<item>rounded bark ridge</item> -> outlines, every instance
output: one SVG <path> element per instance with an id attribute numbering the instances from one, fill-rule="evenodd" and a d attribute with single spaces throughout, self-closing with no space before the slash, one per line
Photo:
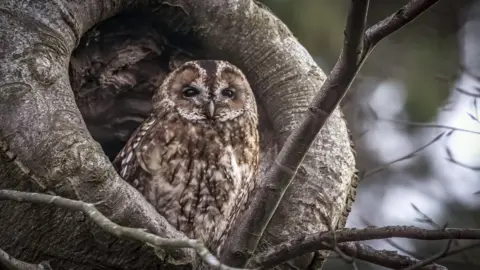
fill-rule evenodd
<path id="1" fill-rule="evenodd" d="M 110 219 L 120 225 L 143 228 L 162 237 L 183 238 L 135 189 L 122 180 L 114 170 L 111 161 L 150 111 L 152 94 L 172 68 L 189 59 L 216 59 L 230 61 L 244 72 L 255 93 L 260 113 L 261 167 L 258 177 L 262 178 L 289 135 L 307 111 L 309 104 L 325 79 L 325 75 L 284 24 L 269 11 L 253 1 L 184 0 L 146 1 L 88 0 L 84 1 L 62 0 L 29 1 L 3 0 L 0 6 L 0 61 L 0 104 L 0 188 L 53 193 L 64 197 L 96 203 L 97 208 Z M 195 269 L 200 262 L 193 250 L 166 248 L 155 253 L 151 247 L 136 242 L 119 239 L 105 232 L 80 213 L 45 205 L 0 201 L 2 212 L 0 248 L 19 259 L 34 263 L 49 261 L 53 269 Z M 355 161 L 347 128 L 341 112 L 337 109 L 320 132 L 268 227 L 257 251 L 301 235 L 344 226 L 354 195 L 355 185 Z M 299 269 L 305 269 L 321 256 L 304 256 L 292 262 Z M 278 268 L 290 269 L 286 264 Z"/>

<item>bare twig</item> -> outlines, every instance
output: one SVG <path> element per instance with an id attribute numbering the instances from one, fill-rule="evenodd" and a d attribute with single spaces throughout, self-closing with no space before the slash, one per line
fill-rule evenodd
<path id="1" fill-rule="evenodd" d="M 436 229 L 441 229 L 443 230 L 448 227 L 448 224 L 441 225 L 437 222 L 432 219 L 434 218 L 432 218 L 420 210 L 415 204 L 411 203 L 410 204 L 414 210 L 420 217 L 415 219 L 415 220 L 419 222 L 424 223 L 431 226 Z"/>
<path id="2" fill-rule="evenodd" d="M 476 131 L 467 129 L 459 128 L 451 126 L 439 124 L 427 123 L 416 122 L 400 120 L 398 119 L 378 118 L 380 120 L 407 126 L 425 128 L 432 128 L 445 129 L 450 131 L 454 131 L 470 133 L 480 135 L 480 131 Z"/>
<path id="3" fill-rule="evenodd" d="M 338 249 L 342 251 L 346 255 L 356 259 L 393 269 L 401 269 L 419 263 L 419 261 L 404 255 L 400 255 L 396 251 L 382 250 L 376 250 L 369 246 L 356 243 L 342 243 L 338 245 Z M 283 253 L 275 252 L 272 248 L 272 250 L 264 252 L 255 257 L 255 263 L 261 265 L 265 269 L 278 265 L 288 260 Z M 440 265 L 429 263 L 417 269 L 426 270 L 435 270 L 444 269 Z M 327 249 L 332 250 L 333 246 L 324 242 L 323 249 Z"/>
<path id="4" fill-rule="evenodd" d="M 440 266 L 429 264 L 435 260 L 418 262 L 406 256 L 402 256 L 390 251 L 378 251 L 366 246 L 346 242 L 358 241 L 396 237 L 427 240 L 456 239 L 480 239 L 480 229 L 454 229 L 428 230 L 407 226 L 390 226 L 386 227 L 376 227 L 359 230 L 351 229 L 332 231 L 301 237 L 276 246 L 267 251 L 259 254 L 254 261 L 265 269 L 310 252 L 322 249 L 329 249 L 338 252 L 343 258 L 348 257 L 374 263 L 383 266 L 398 269 L 408 266 L 416 265 L 417 269 L 431 270 L 442 269 Z M 120 238 L 133 239 L 156 247 L 193 248 L 205 262 L 214 269 L 237 270 L 241 269 L 222 265 L 208 250 L 200 241 L 189 239 L 174 239 L 162 238 L 147 232 L 142 229 L 124 227 L 112 222 L 97 210 L 93 204 L 45 194 L 32 193 L 10 190 L 0 190 L 0 200 L 12 200 L 20 202 L 27 202 L 41 204 L 49 204 L 75 211 L 82 211 L 104 230 Z M 49 269 L 47 264 L 34 265 L 15 260 L 0 249 L 0 262 L 5 265 L 24 264 L 25 268 L 10 268 L 13 269 Z M 449 252 L 444 251 L 435 258 L 445 257 L 466 249 L 466 248 Z M 472 248 L 478 246 L 477 242 Z"/>
<path id="5" fill-rule="evenodd" d="M 369 2 L 368 0 L 353 0 L 346 23 L 344 46 L 338 61 L 311 104 L 305 117 L 298 127 L 290 134 L 272 166 L 244 216 L 234 227 L 227 241 L 228 245 L 226 246 L 222 255 L 222 261 L 232 266 L 243 267 L 254 252 L 262 235 L 279 204 L 286 190 L 292 182 L 297 170 L 318 133 L 346 93 L 368 54 L 380 40 L 407 24 L 439 0 L 413 0 L 408 3 L 397 12 L 365 31 L 366 18 Z"/>
<path id="6" fill-rule="evenodd" d="M 384 227 L 370 227 L 363 229 L 344 229 L 335 231 L 335 238 L 338 246 L 346 242 L 351 242 L 391 238 L 402 238 L 422 240 L 440 240 L 463 239 L 480 239 L 480 229 L 470 229 L 448 228 L 436 230 L 432 230 L 424 229 L 412 226 L 388 226 Z M 280 263 L 317 250 L 326 249 L 332 249 L 332 245 L 327 243 L 332 243 L 334 236 L 333 232 L 328 231 L 296 238 L 273 247 L 257 256 L 255 261 L 262 265 L 268 265 Z M 361 255 L 357 255 L 357 259 L 362 259 Z M 403 264 L 399 269 L 408 266 Z M 350 254 L 342 249 L 348 256 Z"/>
<path id="7" fill-rule="evenodd" d="M 362 180 L 364 180 L 369 177 L 384 170 L 390 166 L 391 165 L 398 162 L 409 159 L 413 157 L 420 152 L 428 147 L 442 138 L 445 133 L 443 132 L 434 137 L 431 141 L 430 141 L 424 145 L 414 150 L 414 151 L 394 160 L 389 162 L 386 164 L 378 167 L 367 172 L 363 174 Z"/>
<path id="8" fill-rule="evenodd" d="M 475 171 L 480 171 L 480 166 L 469 165 L 457 160 L 454 156 L 451 150 L 447 146 L 446 150 L 447 158 L 448 161 L 452 162 L 452 163 L 468 169 Z"/>
<path id="9" fill-rule="evenodd" d="M 423 266 L 427 265 L 432 262 L 444 258 L 458 254 L 467 250 L 476 248 L 480 247 L 480 242 L 476 242 L 469 245 L 468 245 L 454 249 L 451 249 L 432 256 L 424 260 L 420 261 L 416 264 L 406 268 L 402 269 L 403 270 L 413 270 L 422 269 Z"/>
<path id="10" fill-rule="evenodd" d="M 446 254 L 450 249 L 452 245 L 452 244 L 455 240 L 452 236 L 448 241 L 443 250 L 437 254 L 434 255 L 427 259 L 428 260 L 421 261 L 411 266 L 404 269 L 402 270 L 414 270 L 420 268 L 420 267 L 436 261 Z M 422 221 L 435 227 L 440 227 L 436 222 L 434 222 L 432 218 L 422 212 L 413 204 L 412 203 L 412 207 L 422 216 L 421 221 Z M 447 227 L 447 224 L 441 227 L 444 231 Z"/>
<path id="11" fill-rule="evenodd" d="M 415 19 L 425 11 L 431 7 L 440 0 L 411 0 L 405 5 L 396 12 L 392 14 L 388 17 L 368 29 L 365 34 L 366 38 L 370 46 L 374 46 L 380 41 L 384 38 L 403 27 Z M 369 48 L 370 51 L 373 48 Z"/>
<path id="12" fill-rule="evenodd" d="M 367 106 L 369 112 L 375 120 L 378 120 L 392 123 L 405 126 L 424 128 L 435 128 L 448 130 L 447 136 L 451 135 L 451 133 L 456 132 L 463 132 L 475 134 L 480 134 L 480 131 L 476 131 L 467 129 L 460 128 L 447 125 L 431 123 L 427 123 L 408 121 L 399 119 L 385 118 L 379 116 L 368 103 Z M 478 114 L 476 97 L 473 101 L 474 110 L 476 115 Z"/>
<path id="13" fill-rule="evenodd" d="M 13 257 L 2 249 L 0 249 L 0 269 L 17 270 L 51 270 L 51 268 L 48 262 L 42 262 L 38 264 L 34 264 L 25 262 L 17 259 Z"/>
<path id="14" fill-rule="evenodd" d="M 454 239 L 450 239 L 447 243 L 445 247 L 442 251 L 437 254 L 436 254 L 425 260 L 419 262 L 411 266 L 407 267 L 401 270 L 415 270 L 425 265 L 427 265 L 438 260 L 444 256 L 446 254 L 447 254 L 451 247 L 453 240 Z"/>
<path id="15" fill-rule="evenodd" d="M 459 252 L 452 253 L 457 249 L 451 249 L 451 244 L 456 245 L 460 245 L 460 241 L 455 239 L 451 238 L 446 246 L 451 250 L 445 249 L 441 252 L 423 260 L 418 259 L 422 256 L 411 251 L 406 249 L 395 242 L 391 239 L 385 239 L 385 241 L 391 245 L 396 249 L 402 252 L 407 254 L 411 257 L 420 260 L 416 263 L 406 268 L 411 270 L 416 269 L 423 269 L 425 266 L 438 260 L 438 259 L 447 257 Z M 426 214 L 421 211 L 415 204 L 411 204 L 414 209 L 420 216 L 420 218 L 415 219 L 420 222 L 425 223 L 435 228 L 444 230 L 448 225 L 441 226 L 430 217 Z M 362 216 L 362 222 L 367 225 L 371 226 L 369 222 L 364 218 Z M 466 253 L 461 255 L 466 256 L 465 260 L 470 261 L 470 259 Z M 479 243 L 474 243 L 478 246 Z M 449 254 L 444 254 L 447 252 Z"/>
<path id="16" fill-rule="evenodd" d="M 75 211 L 80 211 L 87 215 L 94 222 L 104 230 L 120 238 L 133 239 L 150 245 L 154 247 L 187 248 L 193 248 L 201 258 L 210 266 L 214 269 L 235 270 L 240 270 L 244 268 L 235 268 L 224 265 L 207 249 L 203 243 L 197 240 L 185 238 L 186 239 L 175 239 L 163 238 L 145 231 L 145 230 L 137 228 L 132 228 L 121 226 L 113 222 L 96 209 L 94 204 L 46 194 L 24 192 L 20 191 L 2 189 L 0 192 L 0 200 L 11 200 L 21 202 L 26 202 L 38 204 L 48 204 Z"/>
<path id="17" fill-rule="evenodd" d="M 406 254 L 412 258 L 417 259 L 421 257 L 420 255 L 410 250 L 408 250 L 404 247 L 390 238 L 391 239 L 385 239 L 385 242 L 389 244 L 395 249 Z M 374 225 L 368 221 L 365 217 L 361 216 L 360 218 L 365 227 L 367 226 L 374 227 Z"/>
<path id="18" fill-rule="evenodd" d="M 458 87 L 454 88 L 454 89 L 462 94 L 466 95 L 471 97 L 478 98 L 480 97 L 480 94 L 478 93 L 473 93 L 469 91 L 459 87 Z"/>

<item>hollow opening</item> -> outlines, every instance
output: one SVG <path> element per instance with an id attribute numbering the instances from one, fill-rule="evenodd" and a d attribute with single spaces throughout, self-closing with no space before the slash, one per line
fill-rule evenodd
<path id="1" fill-rule="evenodd" d="M 113 160 L 139 125 L 148 117 L 151 109 L 151 99 L 155 90 L 159 87 L 168 73 L 181 63 L 189 60 L 211 58 L 211 54 L 195 39 L 193 33 L 177 29 L 171 30 L 164 23 L 161 18 L 166 17 L 176 20 L 175 15 L 164 14 L 156 13 L 134 12 L 124 13 L 108 19 L 94 26 L 83 35 L 79 44 L 72 54 L 69 69 L 70 81 L 76 100 L 77 105 L 93 138 L 100 143 L 107 156 Z M 269 166 L 270 162 L 278 151 L 276 146 L 277 140 L 273 127 L 264 108 L 264 104 L 260 103 L 257 96 L 259 119 L 260 142 L 262 157 L 262 170 Z M 256 96 L 254 83 L 250 82 Z M 164 13 L 171 12 L 167 9 Z"/>
<path id="2" fill-rule="evenodd" d="M 188 57 L 187 52 L 172 44 L 179 43 L 188 44 L 193 42 L 185 42 L 181 37 L 162 31 L 163 27 L 157 15 L 145 13 L 130 13 L 119 15 L 106 20 L 92 27 L 81 39 L 79 45 L 72 54 L 69 69 L 70 81 L 79 108 L 93 138 L 101 144 L 104 151 L 112 161 L 135 130 L 148 115 L 151 109 L 151 100 L 154 90 L 158 88 L 176 60 Z"/>

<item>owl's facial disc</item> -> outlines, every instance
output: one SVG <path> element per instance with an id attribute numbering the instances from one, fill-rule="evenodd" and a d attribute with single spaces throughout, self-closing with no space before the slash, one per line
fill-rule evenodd
<path id="1" fill-rule="evenodd" d="M 232 120 L 242 115 L 246 112 L 256 113 L 256 107 L 252 91 L 245 77 L 238 68 L 225 61 L 203 60 L 187 62 L 176 70 L 166 79 L 162 88 L 165 92 L 161 93 L 157 96 L 159 100 L 163 97 L 167 105 L 174 109 L 180 116 L 188 121 L 195 122 L 209 122 L 213 121 L 222 122 Z"/>

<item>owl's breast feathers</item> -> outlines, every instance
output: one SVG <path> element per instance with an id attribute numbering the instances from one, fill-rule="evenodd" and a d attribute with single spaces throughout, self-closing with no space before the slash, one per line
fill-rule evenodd
<path id="1" fill-rule="evenodd" d="M 184 120 L 175 113 L 166 113 L 163 117 L 151 116 L 140 126 L 114 162 L 121 176 L 141 192 L 152 205 L 172 224 L 192 238 L 202 239 L 210 248 L 216 248 L 222 244 L 231 224 L 238 214 L 244 210 L 249 196 L 255 187 L 255 175 L 258 165 L 259 146 L 256 122 L 252 121 L 245 117 L 240 117 L 228 122 L 202 123 L 192 123 Z"/>

